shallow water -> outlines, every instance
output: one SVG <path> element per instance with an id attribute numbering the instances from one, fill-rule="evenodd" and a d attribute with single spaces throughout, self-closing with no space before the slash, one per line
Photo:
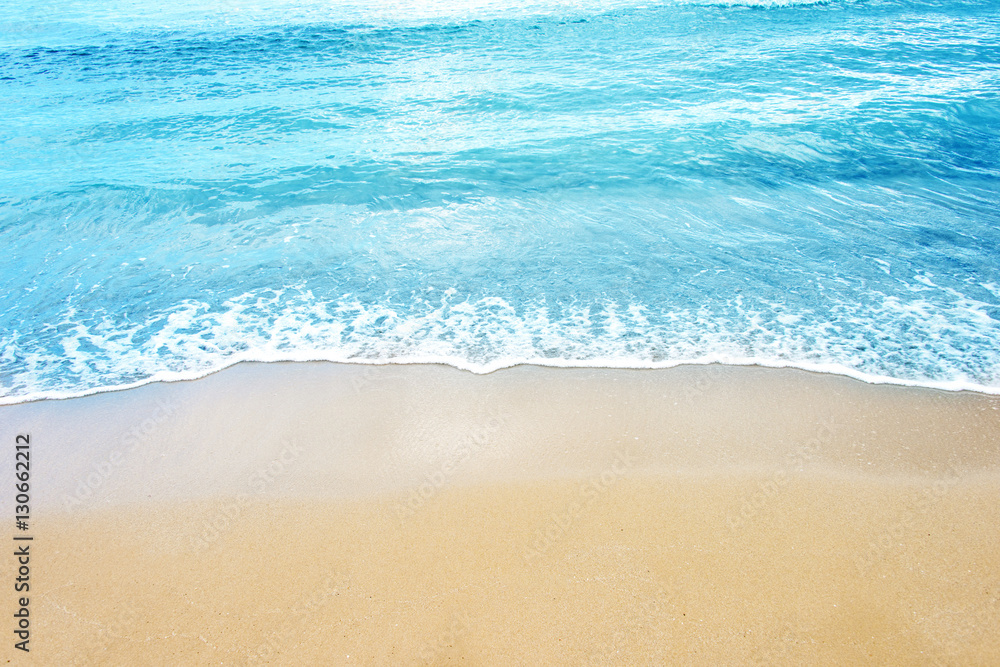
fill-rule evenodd
<path id="1" fill-rule="evenodd" d="M 441 361 L 479 372 L 519 362 L 644 367 L 699 361 L 793 365 L 892 381 L 1000 392 L 1000 2 L 658 3 L 617 2 L 529 3 L 511 11 L 496 3 L 336 3 L 159 4 L 71 1 L 54 17 L 49 6 L 32 2 L 0 9 L 0 243 L 7 251 L 0 273 L 0 401 L 79 393 L 162 378 L 195 376 L 243 359 Z"/>

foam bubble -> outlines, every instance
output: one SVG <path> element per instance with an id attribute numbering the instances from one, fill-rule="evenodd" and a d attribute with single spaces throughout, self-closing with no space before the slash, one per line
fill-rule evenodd
<path id="1" fill-rule="evenodd" d="M 981 350 L 990 350 L 984 338 L 993 334 L 995 322 L 981 311 L 982 305 L 964 299 L 948 314 L 919 300 L 906 303 L 890 296 L 862 322 L 846 303 L 834 309 L 835 321 L 816 320 L 815 313 L 789 313 L 779 303 L 761 304 L 735 298 L 726 309 L 653 311 L 645 304 L 572 304 L 560 309 L 538 301 L 519 308 L 500 297 L 456 300 L 454 291 L 406 310 L 385 303 L 367 304 L 353 298 L 324 304 L 307 290 L 255 290 L 226 301 L 221 310 L 191 299 L 147 322 L 126 328 L 109 326 L 107 317 L 89 326 L 80 321 L 64 320 L 58 346 L 48 357 L 39 350 L 24 350 L 15 340 L 6 344 L 0 357 L 9 369 L 14 359 L 25 359 L 20 370 L 6 374 L 4 404 L 45 397 L 64 397 L 155 381 L 195 378 L 242 361 L 329 361 L 359 363 L 443 363 L 480 374 L 520 364 L 625 368 L 663 368 L 692 363 L 751 364 L 837 373 L 868 381 L 999 393 L 1000 364 L 996 353 L 973 361 L 951 341 L 967 339 Z M 907 337 L 896 338 L 891 328 L 907 330 Z"/>

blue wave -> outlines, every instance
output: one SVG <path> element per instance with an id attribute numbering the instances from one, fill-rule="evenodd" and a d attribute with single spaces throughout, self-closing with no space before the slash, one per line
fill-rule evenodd
<path id="1" fill-rule="evenodd" d="M 707 359 L 824 368 L 872 379 L 996 391 L 1000 386 L 1000 66 L 1000 6 L 995 2 L 670 3 L 644 7 L 625 2 L 536 3 L 513 10 L 492 2 L 466 6 L 414 2 L 405 12 L 384 7 L 255 4 L 253 12 L 74 0 L 59 19 L 44 18 L 41 5 L 0 9 L 0 114 L 0 239 L 10 258 L 0 271 L 0 399 L 63 395 L 211 371 L 240 359 L 316 358 L 376 362 L 438 360 L 479 371 L 522 362 L 646 367 Z"/>

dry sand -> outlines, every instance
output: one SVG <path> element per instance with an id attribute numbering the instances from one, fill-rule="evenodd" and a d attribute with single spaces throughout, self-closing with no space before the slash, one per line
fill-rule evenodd
<path id="1" fill-rule="evenodd" d="M 652 371 L 516 368 L 481 377 L 439 366 L 376 367 L 314 364 L 244 364 L 195 382 L 163 384 L 78 399 L 0 407 L 2 435 L 32 434 L 32 652 L 23 656 L 8 634 L 7 657 L 23 664 L 866 664 L 991 665 L 1000 658 L 1000 397 L 881 386 L 799 371 L 711 366 Z M 6 493 L 0 505 L 12 517 L 13 496 Z M 2 462 L 10 480 L 13 457 Z"/>

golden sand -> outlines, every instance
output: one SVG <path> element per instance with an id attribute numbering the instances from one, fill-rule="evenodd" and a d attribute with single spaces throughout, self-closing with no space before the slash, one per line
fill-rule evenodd
<path id="1" fill-rule="evenodd" d="M 991 665 L 1000 659 L 1000 397 L 881 386 L 796 371 L 714 367 L 645 371 L 518 368 L 481 377 L 435 366 L 368 368 L 329 364 L 243 365 L 201 380 L 78 399 L 0 408 L 5 432 L 31 432 L 36 510 L 33 519 L 31 658 L 5 647 L 11 658 L 26 664 L 584 664 L 864 664 Z"/>
<path id="2" fill-rule="evenodd" d="M 37 664 L 790 664 L 995 664 L 1000 656 L 1000 508 L 997 479 L 971 483 L 947 479 L 939 486 L 871 480 L 834 480 L 794 474 L 761 498 L 753 515 L 742 517 L 740 507 L 774 480 L 766 478 L 610 478 L 527 485 L 443 490 L 413 513 L 399 511 L 406 498 L 375 502 L 253 504 L 209 532 L 195 519 L 224 511 L 220 503 L 191 504 L 51 522 L 52 541 L 37 543 L 42 599 L 37 608 Z"/>

